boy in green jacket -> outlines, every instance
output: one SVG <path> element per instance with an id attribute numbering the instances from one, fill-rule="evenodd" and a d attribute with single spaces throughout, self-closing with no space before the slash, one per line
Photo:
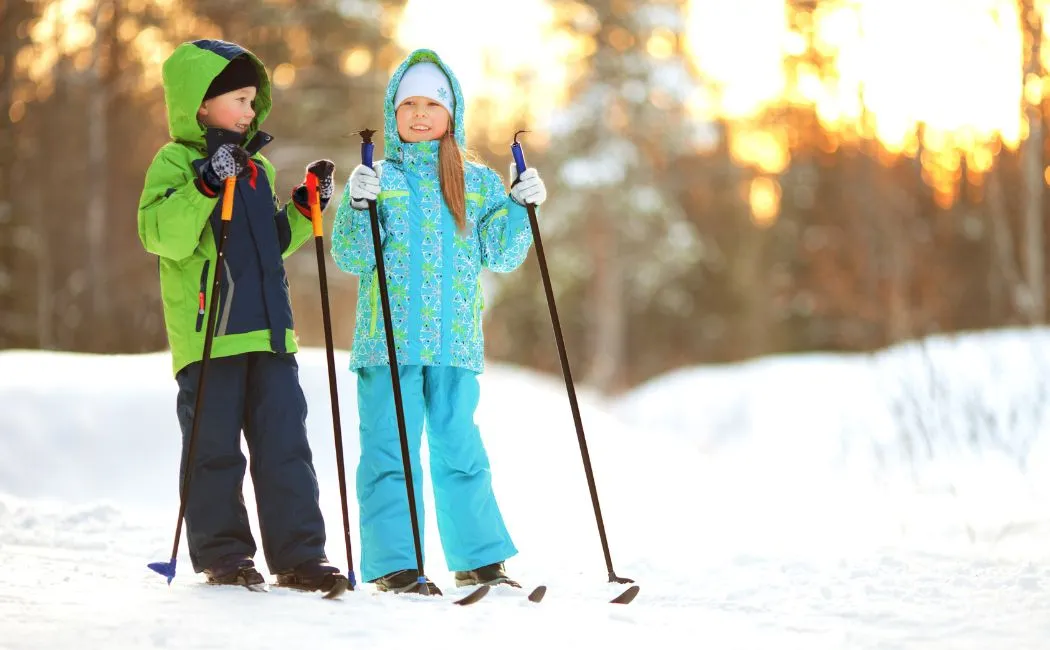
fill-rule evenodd
<path id="1" fill-rule="evenodd" d="M 163 77 L 171 141 L 160 149 L 148 170 L 138 212 L 138 231 L 145 250 L 158 256 L 164 315 L 178 388 L 177 409 L 183 440 L 180 485 L 187 473 L 186 451 L 195 414 L 200 419 L 185 514 L 187 541 L 194 570 L 205 573 L 209 583 L 255 585 L 265 581 L 252 562 L 256 549 L 242 495 L 246 460 L 239 447 L 242 430 L 248 447 L 266 563 L 280 586 L 329 591 L 347 580 L 326 558 L 324 524 L 318 501 L 318 486 L 305 427 L 307 405 L 299 382 L 292 312 L 283 260 L 313 235 L 303 184 L 293 192 L 294 209 L 282 208 L 273 190 L 274 167 L 258 152 L 273 139 L 258 128 L 271 109 L 270 80 L 257 56 L 235 44 L 213 39 L 180 44 L 164 64 Z M 214 273 L 221 277 L 216 323 L 201 414 L 194 413 Z M 221 268 L 217 268 L 217 241 L 221 229 L 219 197 L 224 180 L 237 177 Z M 307 168 L 317 176 L 322 210 L 332 195 L 333 163 L 319 159 Z"/>

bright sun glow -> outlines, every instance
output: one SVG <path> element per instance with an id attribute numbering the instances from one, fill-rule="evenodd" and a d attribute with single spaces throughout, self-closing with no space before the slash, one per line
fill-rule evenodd
<path id="1" fill-rule="evenodd" d="M 89 21 L 93 5 L 92 0 L 58 0 L 45 7 L 40 18 L 32 27 L 30 34 L 33 40 L 43 46 L 36 50 L 24 49 L 20 55 L 20 64 L 28 70 L 30 79 L 39 82 L 46 80 L 58 59 L 59 53 L 70 54 L 82 51 L 94 41 L 94 29 Z M 85 58 L 81 57 L 79 64 L 83 65 Z"/>
<path id="2" fill-rule="evenodd" d="M 766 173 L 778 173 L 787 165 L 786 141 L 766 125 L 751 124 L 765 109 L 788 102 L 813 108 L 826 129 L 837 139 L 876 138 L 890 155 L 914 155 L 923 147 L 923 167 L 941 205 L 951 204 L 964 157 L 974 181 L 990 169 L 1000 144 L 1013 149 L 1027 136 L 1022 100 L 1039 102 L 1043 86 L 1038 78 L 1023 82 L 1024 48 L 1017 6 L 1012 0 L 857 0 L 818 3 L 811 17 L 793 24 L 784 0 L 690 0 L 686 25 L 687 46 L 702 79 L 703 94 L 691 104 L 698 117 L 725 119 L 736 124 L 731 149 L 736 160 Z M 811 63 L 792 63 L 790 57 L 804 55 L 808 39 L 826 62 L 823 72 Z M 1047 2 L 1038 2 L 1041 13 L 1046 13 Z"/>
<path id="3" fill-rule="evenodd" d="M 1042 102 L 1045 80 L 1034 74 L 1025 79 L 1025 44 L 1016 0 L 820 0 L 810 14 L 793 14 L 784 0 L 687 0 L 681 37 L 700 82 L 686 105 L 698 121 L 724 120 L 731 153 L 737 162 L 771 178 L 785 170 L 791 162 L 790 133 L 774 112 L 779 108 L 811 108 L 829 135 L 829 146 L 877 140 L 882 159 L 921 155 L 924 176 L 942 207 L 954 201 L 964 162 L 969 181 L 980 185 L 1001 147 L 1016 149 L 1029 133 L 1024 107 Z M 491 142 L 509 142 L 516 128 L 530 128 L 529 145 L 543 147 L 550 116 L 570 99 L 569 92 L 595 48 L 597 17 L 583 2 L 447 0 L 407 0 L 392 34 L 401 49 L 432 48 L 456 71 L 466 96 L 469 130 Z M 51 93 L 53 70 L 61 54 L 70 56 L 76 71 L 92 66 L 93 21 L 108 22 L 114 14 L 96 14 L 93 0 L 51 0 L 29 30 L 34 44 L 19 51 L 15 62 L 36 85 L 17 89 L 8 116 L 17 123 L 31 102 L 43 100 Z M 128 0 L 115 32 L 147 70 L 141 81 L 146 87 L 158 84 L 161 63 L 179 41 L 217 33 L 217 29 L 176 0 Z M 274 63 L 277 80 L 293 84 L 298 59 L 308 59 L 309 33 L 289 27 L 286 36 L 292 61 Z M 395 59 L 356 46 L 345 53 L 340 66 L 347 75 L 360 76 L 373 65 L 397 66 Z M 655 60 L 674 56 L 677 35 L 661 27 L 643 35 L 647 51 Z M 756 218 L 768 222 L 777 211 L 778 194 L 761 182 L 751 187 Z M 147 8 L 163 15 L 169 30 L 142 24 L 138 15 Z M 1045 36 L 1041 48 L 1042 70 L 1050 64 L 1050 42 Z M 571 35 L 558 26 L 571 21 L 585 33 Z M 612 40 L 630 38 L 621 28 L 601 35 Z M 1050 0 L 1034 0 L 1045 19 Z M 623 4 L 640 10 L 645 2 Z"/>
<path id="4" fill-rule="evenodd" d="M 458 77 L 466 99 L 468 128 L 474 131 L 484 128 L 490 140 L 510 142 L 516 125 L 540 128 L 554 109 L 565 101 L 566 81 L 565 57 L 571 54 L 572 44 L 554 32 L 554 11 L 545 0 L 517 0 L 514 4 L 473 0 L 407 0 L 396 34 L 397 43 L 407 51 L 422 48 L 432 49 L 442 57 Z M 482 114 L 486 123 L 480 125 L 475 117 Z M 535 144 L 543 133 L 538 133 L 529 140 Z"/>
<path id="5" fill-rule="evenodd" d="M 756 114 L 769 104 L 777 102 L 784 92 L 786 82 L 782 62 L 787 26 L 783 0 L 692 0 L 686 30 L 687 48 L 701 71 L 711 99 L 714 117 L 748 117 Z"/>

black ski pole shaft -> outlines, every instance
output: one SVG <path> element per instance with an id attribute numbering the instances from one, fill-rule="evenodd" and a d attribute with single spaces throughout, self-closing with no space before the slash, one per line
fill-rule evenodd
<path id="1" fill-rule="evenodd" d="M 221 208 L 221 226 L 208 311 L 206 331 L 197 384 L 193 417 L 189 439 L 187 444 L 184 475 L 180 491 L 180 504 L 170 562 L 149 563 L 149 568 L 166 577 L 170 585 L 175 575 L 176 561 L 187 503 L 202 410 L 206 376 L 213 343 L 217 308 L 220 289 L 221 272 L 224 262 L 224 247 L 228 234 L 228 226 L 232 216 L 236 177 L 232 176 L 225 179 Z"/>
<path id="2" fill-rule="evenodd" d="M 420 522 L 418 521 L 410 456 L 396 353 L 395 343 L 382 247 L 379 230 L 378 210 L 375 200 L 369 200 L 368 205 L 383 317 L 391 379 L 405 478 L 406 490 L 418 572 L 419 592 L 425 594 L 429 593 L 423 569 L 423 560 L 420 536 Z M 366 129 L 359 132 L 362 138 L 361 152 L 363 165 L 373 168 L 373 157 L 374 143 L 370 140 L 375 131 Z"/>
<path id="3" fill-rule="evenodd" d="M 344 465 L 344 452 L 339 405 L 330 309 L 323 240 L 323 223 L 317 186 L 317 176 L 311 172 L 307 176 L 307 190 L 315 243 L 319 280 L 323 323 L 325 339 L 336 457 L 344 540 L 347 562 L 347 574 L 350 591 L 356 587 L 356 579 L 353 567 L 352 551 L 345 470 Z"/>
<path id="4" fill-rule="evenodd" d="M 634 580 L 617 576 L 614 570 L 591 463 L 576 393 L 567 355 L 563 336 L 543 247 L 534 204 L 526 205 L 534 241 L 544 289 L 557 345 L 563 375 L 579 444 L 591 499 L 610 582 L 630 583 Z M 527 169 L 521 145 L 517 138 L 520 131 L 515 135 L 511 148 L 519 176 Z"/>

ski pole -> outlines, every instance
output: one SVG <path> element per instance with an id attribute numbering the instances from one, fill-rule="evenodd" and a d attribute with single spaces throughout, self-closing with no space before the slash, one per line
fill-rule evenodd
<path id="1" fill-rule="evenodd" d="M 597 492 L 577 398 L 570 369 L 541 238 L 534 204 L 526 205 L 536 249 L 537 256 L 558 350 L 563 374 L 576 430 L 591 498 L 610 582 L 622 583 L 633 583 L 632 579 L 617 576 L 614 570 Z M 518 172 L 519 177 L 527 168 L 518 135 L 527 131 L 517 131 L 514 137 L 511 149 Z"/>
<path id="2" fill-rule="evenodd" d="M 334 355 L 334 349 L 323 241 L 323 223 L 318 193 L 318 177 L 312 172 L 308 172 L 306 180 L 307 192 L 315 241 L 320 289 L 323 324 L 324 328 L 335 444 L 336 457 L 341 504 L 344 538 L 348 567 L 347 574 L 350 590 L 354 589 L 356 582 L 353 566 L 343 449 L 343 445 Z"/>
<path id="3" fill-rule="evenodd" d="M 221 226 L 208 313 L 203 351 L 197 384 L 193 419 L 186 452 L 184 476 L 180 492 L 180 505 L 170 561 L 149 563 L 148 567 L 166 578 L 169 585 L 175 577 L 177 556 L 185 513 L 189 488 L 192 475 L 192 467 L 201 416 L 205 386 L 205 379 L 213 342 L 221 278 L 220 270 L 224 263 L 224 246 L 228 233 L 228 226 L 232 218 L 235 187 L 237 178 L 232 176 L 225 179 L 221 207 Z"/>
<path id="4" fill-rule="evenodd" d="M 385 265 L 379 231 L 378 211 L 376 201 L 369 200 L 368 205 L 379 287 L 384 320 L 384 325 L 392 385 L 405 479 L 406 489 L 418 572 L 416 593 L 428 595 L 429 591 L 423 569 L 422 552 L 413 481 L 400 382 L 388 290 L 386 280 Z M 375 131 L 368 129 L 358 132 L 362 139 L 361 151 L 362 163 L 372 169 L 374 144 L 371 139 Z"/>

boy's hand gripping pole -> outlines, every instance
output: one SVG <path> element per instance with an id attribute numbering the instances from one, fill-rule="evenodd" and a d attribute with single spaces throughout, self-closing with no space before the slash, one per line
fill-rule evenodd
<path id="1" fill-rule="evenodd" d="M 418 521 L 413 479 L 397 360 L 390 305 L 380 233 L 377 206 L 375 200 L 369 200 L 368 205 L 379 289 L 383 314 L 389 364 L 403 464 L 407 497 L 417 565 L 418 585 L 413 592 L 428 595 L 429 590 L 423 568 L 423 560 L 420 537 L 420 522 Z M 375 131 L 368 129 L 358 132 L 362 139 L 361 152 L 362 164 L 373 169 L 373 159 L 374 145 L 371 138 Z"/>
<path id="2" fill-rule="evenodd" d="M 190 436 L 187 443 L 182 485 L 180 491 L 180 504 L 170 561 L 149 563 L 148 567 L 166 578 L 169 585 L 175 577 L 177 556 L 187 502 L 203 405 L 206 373 L 212 349 L 220 289 L 221 275 L 220 270 L 224 264 L 224 247 L 228 234 L 228 225 L 232 219 L 235 189 L 237 178 L 232 176 L 225 179 L 221 207 L 221 230 L 217 247 L 216 262 L 213 266 L 213 276 L 203 351 L 200 364 Z"/>
<path id="3" fill-rule="evenodd" d="M 344 538 L 347 561 L 347 574 L 350 590 L 354 590 L 357 584 L 353 566 L 343 446 L 334 354 L 334 349 L 323 240 L 323 222 L 318 191 L 318 177 L 310 171 L 306 179 L 307 192 L 315 242 L 320 290 L 323 324 L 324 328 L 335 446 Z"/>
<path id="4" fill-rule="evenodd" d="M 535 205 L 526 205 L 534 240 L 544 289 L 556 340 L 563 374 L 576 430 L 591 498 L 610 582 L 623 583 L 633 583 L 632 579 L 617 576 L 614 570 L 602 516 L 590 458 L 584 432 L 579 406 L 569 365 L 563 337 L 537 220 Z M 519 177 L 527 168 L 518 135 L 527 132 L 523 130 L 515 133 L 511 149 Z"/>

